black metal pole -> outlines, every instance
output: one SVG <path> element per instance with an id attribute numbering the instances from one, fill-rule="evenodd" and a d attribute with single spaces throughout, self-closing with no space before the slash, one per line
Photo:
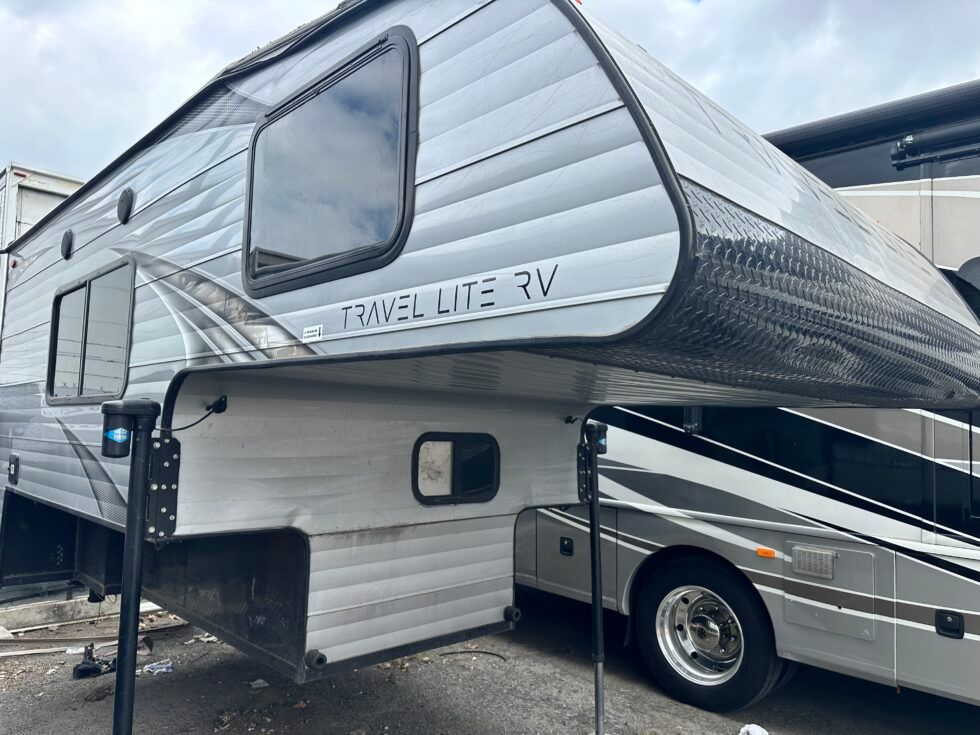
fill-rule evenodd
<path id="1" fill-rule="evenodd" d="M 122 579 L 113 718 L 113 735 L 131 735 L 134 715 L 136 667 L 142 575 L 142 553 L 146 527 L 146 514 L 150 466 L 150 454 L 157 417 L 160 413 L 160 404 L 147 400 L 137 399 L 103 403 L 104 424 L 103 453 L 109 456 L 126 456 L 131 438 L 133 455 L 130 468 L 126 528 L 122 567 Z"/>
<path id="2" fill-rule="evenodd" d="M 598 484 L 598 466 L 597 455 L 606 453 L 606 426 L 597 422 L 588 421 L 583 428 L 580 450 L 580 496 L 589 506 L 592 626 L 594 678 L 595 722 L 595 735 L 604 735 L 604 657 L 603 608 L 601 554 L 601 523 Z"/>
<path id="3" fill-rule="evenodd" d="M 598 492 L 593 492 L 589 505 L 590 515 L 591 577 L 594 679 L 595 695 L 595 719 L 596 735 L 604 735 L 604 654 L 603 613 L 601 561 L 601 540 L 600 513 Z"/>

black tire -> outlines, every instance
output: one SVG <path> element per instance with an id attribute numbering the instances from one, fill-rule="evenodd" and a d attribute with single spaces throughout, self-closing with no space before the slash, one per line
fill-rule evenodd
<path id="1" fill-rule="evenodd" d="M 780 690 L 782 688 L 791 680 L 798 668 L 797 662 L 784 659 L 782 659 L 783 667 L 774 685 L 769 693 L 773 693 Z"/>
<path id="2" fill-rule="evenodd" d="M 646 581 L 638 596 L 636 615 L 636 635 L 642 655 L 656 682 L 673 698 L 704 709 L 715 711 L 729 711 L 746 707 L 763 698 L 776 684 L 784 669 L 783 660 L 777 657 L 768 613 L 749 584 L 741 576 L 722 565 L 703 558 L 692 557 L 674 560 L 655 570 Z M 675 590 L 687 585 L 702 587 L 720 597 L 731 609 L 738 621 L 741 629 L 742 658 L 734 674 L 726 681 L 709 685 L 697 683 L 681 675 L 668 660 L 659 642 L 656 630 L 657 612 L 662 601 Z"/>

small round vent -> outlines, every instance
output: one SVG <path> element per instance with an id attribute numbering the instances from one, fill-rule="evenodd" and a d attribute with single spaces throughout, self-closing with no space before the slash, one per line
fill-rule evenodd
<path id="1" fill-rule="evenodd" d="M 63 234 L 61 242 L 61 248 L 60 248 L 62 257 L 66 260 L 70 258 L 72 254 L 74 241 L 74 234 L 72 230 L 68 229 Z"/>
<path id="2" fill-rule="evenodd" d="M 130 220 L 135 203 L 136 197 L 135 193 L 131 188 L 127 187 L 120 194 L 117 205 L 117 216 L 120 223 L 125 224 Z"/>

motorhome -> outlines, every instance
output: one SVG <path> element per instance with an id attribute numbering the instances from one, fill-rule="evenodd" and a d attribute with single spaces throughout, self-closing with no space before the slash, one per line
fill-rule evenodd
<path id="1" fill-rule="evenodd" d="M 611 426 L 610 451 L 601 470 L 606 540 L 606 606 L 630 616 L 632 631 L 656 680 L 673 695 L 709 708 L 744 706 L 767 693 L 747 684 L 749 668 L 776 656 L 896 686 L 913 688 L 980 704 L 980 453 L 978 412 L 863 409 L 733 408 L 707 405 L 699 410 L 620 406 L 597 413 Z M 773 133 L 768 140 L 932 260 L 975 310 L 980 308 L 980 81 Z M 582 560 L 582 512 L 572 508 L 543 510 L 520 518 L 519 581 L 579 599 L 588 588 L 588 559 Z"/>
<path id="2" fill-rule="evenodd" d="M 920 253 L 870 220 L 628 41 L 569 0 L 368 0 L 349 3 L 233 64 L 6 250 L 9 261 L 0 350 L 0 452 L 7 462 L 0 545 L 0 582 L 73 578 L 102 595 L 139 575 L 127 562 L 146 522 L 142 584 L 146 596 L 299 681 L 513 625 L 515 520 L 524 508 L 577 503 L 584 418 L 601 405 L 874 405 L 958 408 L 976 405 L 980 391 L 980 324 L 958 294 Z M 132 512 L 137 464 L 112 453 L 129 431 L 102 423 L 118 398 L 156 400 L 164 410 L 150 465 L 146 519 Z"/>

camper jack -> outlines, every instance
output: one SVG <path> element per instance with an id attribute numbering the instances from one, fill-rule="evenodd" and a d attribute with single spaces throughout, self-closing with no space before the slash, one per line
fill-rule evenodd
<path id="1" fill-rule="evenodd" d="M 604 665 L 605 659 L 603 621 L 601 545 L 601 532 L 598 481 L 599 477 L 598 456 L 607 453 L 607 427 L 599 422 L 589 421 L 582 426 L 582 439 L 578 448 L 578 479 L 579 501 L 589 507 L 590 564 L 591 570 L 592 650 L 594 669 L 594 695 L 596 735 L 604 735 Z"/>

